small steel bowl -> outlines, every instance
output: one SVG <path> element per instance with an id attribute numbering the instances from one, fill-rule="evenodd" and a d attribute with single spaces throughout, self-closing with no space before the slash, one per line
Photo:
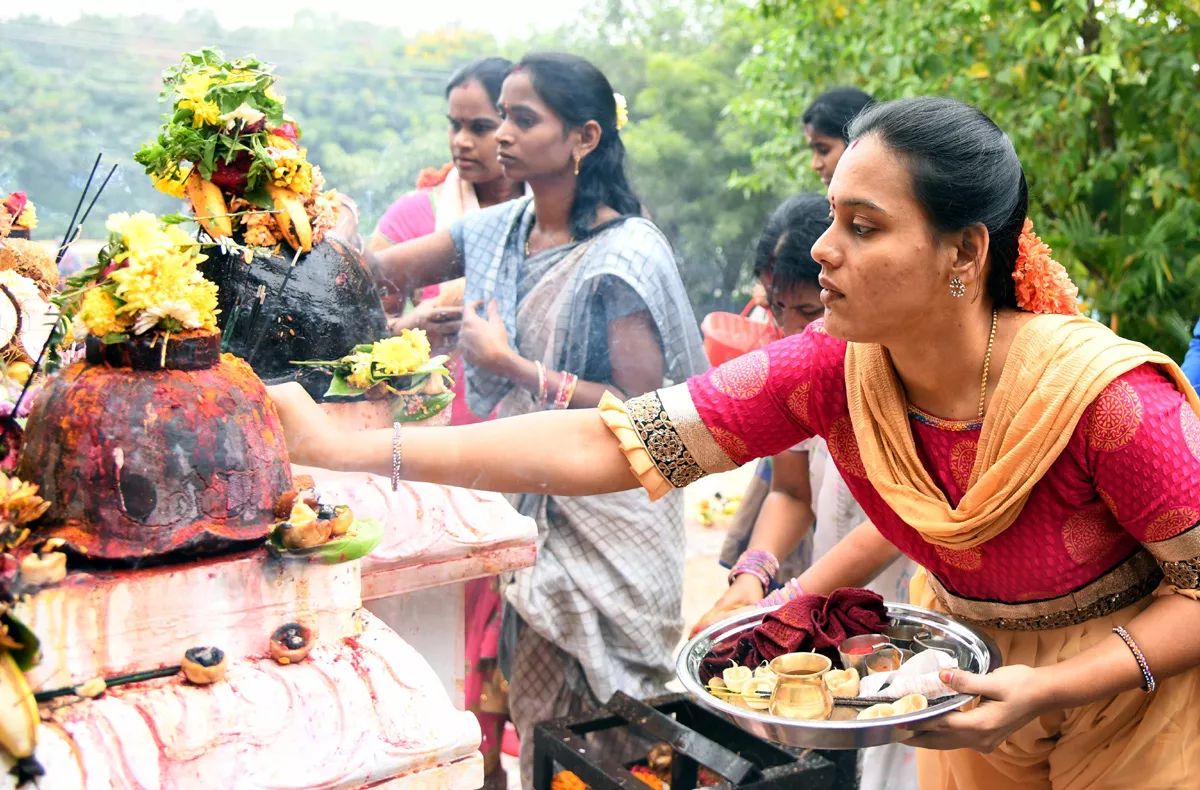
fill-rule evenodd
<path id="1" fill-rule="evenodd" d="M 932 635 L 927 628 L 921 626 L 903 625 L 893 625 L 884 629 L 883 634 L 894 644 L 898 647 L 904 650 L 912 650 L 912 644 L 915 639 L 922 636 L 930 636 Z"/>

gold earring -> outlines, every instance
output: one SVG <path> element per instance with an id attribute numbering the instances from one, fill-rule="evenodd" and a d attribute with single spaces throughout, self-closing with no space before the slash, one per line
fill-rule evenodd
<path id="1" fill-rule="evenodd" d="M 574 164 L 574 175 L 578 176 L 580 172 L 580 168 L 581 158 L 577 153 L 573 154 Z"/>
<path id="2" fill-rule="evenodd" d="M 960 297 L 964 296 L 966 291 L 965 285 L 959 277 L 954 277 L 950 282 L 950 291 L 953 297 Z"/>

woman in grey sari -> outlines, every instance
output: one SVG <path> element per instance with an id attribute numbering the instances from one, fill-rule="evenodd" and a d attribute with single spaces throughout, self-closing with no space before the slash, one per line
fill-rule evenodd
<path id="1" fill-rule="evenodd" d="M 499 157 L 508 178 L 528 183 L 534 196 L 473 213 L 444 231 L 381 251 L 374 262 L 379 282 L 399 292 L 465 275 L 467 306 L 460 341 L 466 366 L 468 404 L 475 413 L 511 416 L 549 408 L 594 408 L 606 391 L 627 399 L 707 369 L 700 336 L 667 239 L 643 214 L 626 180 L 616 98 L 605 76 L 581 58 L 560 54 L 528 55 L 505 82 L 500 99 Z M 506 580 L 501 662 L 510 681 L 510 708 L 521 739 L 522 775 L 527 788 L 531 783 L 532 724 L 594 708 L 619 690 L 638 697 L 660 692 L 671 677 L 671 652 L 680 635 L 684 541 L 682 499 L 677 493 L 652 504 L 639 491 L 576 498 L 538 495 L 511 496 L 514 506 L 539 524 L 538 563 Z M 527 447 L 511 451 L 554 454 L 556 447 Z"/>

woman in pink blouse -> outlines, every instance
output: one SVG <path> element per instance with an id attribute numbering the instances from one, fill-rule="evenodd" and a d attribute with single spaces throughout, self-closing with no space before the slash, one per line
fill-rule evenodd
<path id="1" fill-rule="evenodd" d="M 858 118 L 828 192 L 834 224 L 812 249 L 821 267 L 825 319 L 807 330 L 689 381 L 627 402 L 606 399 L 597 410 L 534 415 L 501 423 L 438 431 L 373 432 L 349 442 L 321 430 L 319 414 L 296 386 L 274 391 L 291 448 L 297 456 L 418 479 L 511 491 L 534 489 L 578 496 L 642 485 L 654 496 L 820 434 L 870 521 L 792 584 L 810 593 L 864 583 L 890 543 L 923 566 L 913 583 L 913 601 L 985 627 L 1001 647 L 1006 666 L 985 677 L 949 670 L 944 680 L 960 691 L 984 697 L 979 707 L 934 719 L 910 742 L 919 747 L 922 788 L 1192 788 L 1200 784 L 1200 602 L 1200 401 L 1173 361 L 1076 314 L 1077 294 L 1029 227 L 1025 176 L 1009 139 L 984 114 L 950 99 L 913 98 L 875 106 Z"/>

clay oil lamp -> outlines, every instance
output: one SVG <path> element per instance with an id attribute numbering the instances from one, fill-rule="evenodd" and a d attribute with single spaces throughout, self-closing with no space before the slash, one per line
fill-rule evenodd
<path id="1" fill-rule="evenodd" d="M 194 647 L 187 650 L 181 663 L 182 671 L 190 682 L 196 685 L 206 685 L 221 681 L 225 678 L 226 656 L 221 649 L 214 647 Z"/>
<path id="2" fill-rule="evenodd" d="M 271 636 L 269 646 L 269 653 L 276 662 L 282 665 L 297 663 L 304 660 L 312 648 L 315 641 L 313 630 L 304 625 L 296 622 L 292 622 L 279 627 Z"/>

